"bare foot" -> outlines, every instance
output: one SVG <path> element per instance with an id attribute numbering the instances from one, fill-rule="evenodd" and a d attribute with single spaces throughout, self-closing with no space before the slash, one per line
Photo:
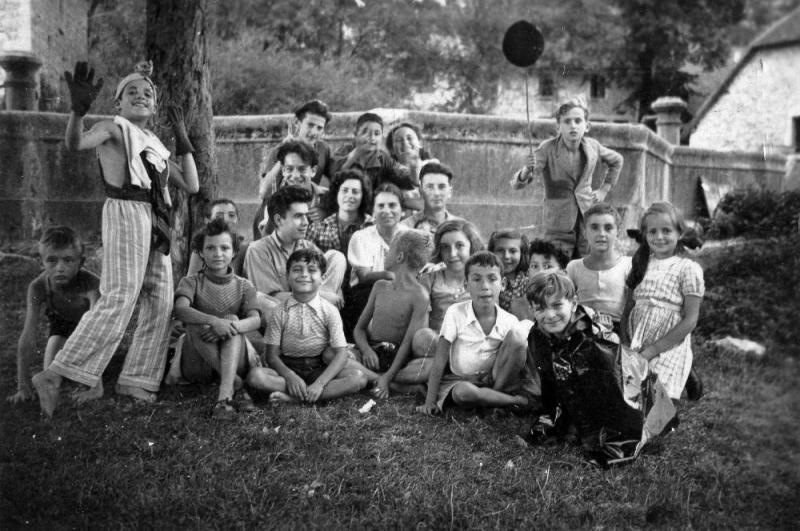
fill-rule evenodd
<path id="1" fill-rule="evenodd" d="M 275 405 L 283 403 L 298 403 L 298 400 L 286 393 L 278 391 L 273 391 L 269 396 L 269 403 Z"/>
<path id="2" fill-rule="evenodd" d="M 33 396 L 33 389 L 20 389 L 13 395 L 7 397 L 6 401 L 12 404 L 18 404 L 27 401 L 32 400 Z"/>
<path id="3" fill-rule="evenodd" d="M 148 403 L 155 403 L 157 399 L 157 394 L 152 392 L 147 391 L 139 387 L 125 385 L 117 383 L 115 386 L 115 390 L 116 394 L 130 397 L 136 400 Z"/>
<path id="4" fill-rule="evenodd" d="M 101 379 L 97 384 L 97 385 L 93 387 L 86 390 L 75 393 L 75 402 L 79 405 L 89 401 L 98 399 L 102 397 L 104 393 L 104 389 Z"/>
<path id="5" fill-rule="evenodd" d="M 43 413 L 48 417 L 52 417 L 53 413 L 56 408 L 59 396 L 59 389 L 61 381 L 61 377 L 49 370 L 45 370 L 32 376 L 32 383 L 39 397 L 40 407 Z"/>

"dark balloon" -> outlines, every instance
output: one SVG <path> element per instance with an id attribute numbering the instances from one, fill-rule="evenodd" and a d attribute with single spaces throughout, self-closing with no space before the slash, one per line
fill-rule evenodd
<path id="1" fill-rule="evenodd" d="M 544 47 L 544 40 L 541 31 L 533 24 L 527 21 L 521 20 L 511 25 L 506 32 L 503 39 L 502 47 L 503 53 L 507 60 L 514 65 L 520 67 L 528 67 L 533 65 L 542 54 Z"/>

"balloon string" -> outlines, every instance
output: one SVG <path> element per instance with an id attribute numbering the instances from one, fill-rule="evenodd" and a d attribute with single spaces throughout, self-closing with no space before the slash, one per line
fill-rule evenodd
<path id="1" fill-rule="evenodd" d="M 525 75 L 525 87 L 526 109 L 526 115 L 528 131 L 529 141 L 529 148 L 530 154 L 533 154 L 533 149 L 532 132 L 530 119 L 529 100 L 529 93 L 528 84 L 529 74 L 526 68 Z"/>

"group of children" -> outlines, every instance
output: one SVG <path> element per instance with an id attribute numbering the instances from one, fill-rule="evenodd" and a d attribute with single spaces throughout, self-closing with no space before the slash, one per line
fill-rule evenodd
<path id="1" fill-rule="evenodd" d="M 182 323 L 179 357 L 172 361 L 181 379 L 199 383 L 220 381 L 212 416 L 224 418 L 255 409 L 251 394 L 268 397 L 271 403 L 325 401 L 369 388 L 374 397 L 386 399 L 394 392 L 421 392 L 427 398 L 416 410 L 430 415 L 449 405 L 508 408 L 533 412 L 558 402 L 547 373 L 576 329 L 601 327 L 643 358 L 675 401 L 680 397 L 692 368 L 690 334 L 696 324 L 704 289 L 702 269 L 684 255 L 687 229 L 679 211 L 669 203 L 655 203 L 642 215 L 638 248 L 632 259 L 619 252 L 620 219 L 616 210 L 604 201 L 619 173 L 623 158 L 586 136 L 588 112 L 581 101 L 568 102 L 558 110 L 558 136 L 542 145 L 511 181 L 516 188 L 538 177 L 544 182 L 549 220 L 544 240 L 529 241 L 518 229 L 493 231 L 486 250 L 474 223 L 452 216 L 428 217 L 423 230 L 407 227 L 393 236 L 383 262 L 384 274 L 374 282 L 349 343 L 340 312 L 342 298 L 337 291 L 347 266 L 337 262 L 342 256 L 302 243 L 317 189 L 318 152 L 331 156 L 318 135 L 329 118 L 312 102 L 301 114 L 316 144 L 290 139 L 278 148 L 273 165 L 266 164 L 263 178 L 297 178 L 297 182 L 263 194 L 270 228 L 243 254 L 237 207 L 228 199 L 213 202 L 208 223 L 193 238 L 190 271 L 173 292 L 161 210 L 168 202 L 167 177 L 192 194 L 199 188 L 190 145 L 180 111 L 171 111 L 180 165 L 169 159 L 169 152 L 146 127 L 156 111 L 156 88 L 145 71 L 123 78 L 116 93 L 119 116 L 83 132 L 81 121 L 99 89 L 85 63 L 67 78 L 74 105 L 67 131 L 68 148 L 96 149 L 108 197 L 103 212 L 103 268 L 100 280 L 81 269 L 83 248 L 74 232 L 61 226 L 46 230 L 38 248 L 45 270 L 29 286 L 27 314 L 18 354 L 18 392 L 9 398 L 13 403 L 32 397 L 29 368 L 38 316 L 43 306 L 51 327 L 43 370 L 32 378 L 43 412 L 53 415 L 63 376 L 87 386 L 79 401 L 102 397 L 101 376 L 138 302 L 140 309 L 136 331 L 116 391 L 146 401 L 153 401 L 165 371 L 170 315 Z M 348 171 L 357 163 L 376 187 L 392 180 L 391 160 L 375 152 L 383 124 L 369 116 L 357 126 L 358 145 L 338 166 Z M 269 261 L 276 289 L 266 293 L 247 271 L 260 256 Z M 591 189 L 591 175 L 598 160 L 605 162 L 610 173 L 599 190 Z M 440 198 L 452 178 L 437 164 L 430 193 L 442 182 Z M 339 282 L 325 290 L 332 273 Z"/>

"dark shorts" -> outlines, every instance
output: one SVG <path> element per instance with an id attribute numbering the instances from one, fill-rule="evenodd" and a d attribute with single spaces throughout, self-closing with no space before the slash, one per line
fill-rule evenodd
<path id="1" fill-rule="evenodd" d="M 394 361 L 397 350 L 397 345 L 389 342 L 378 342 L 370 345 L 378 357 L 379 363 L 379 367 L 378 372 L 384 373 L 384 372 L 388 371 Z"/>
<path id="2" fill-rule="evenodd" d="M 281 361 L 290 369 L 294 372 L 308 385 L 313 384 L 326 368 L 321 355 L 313 357 L 296 357 L 280 356 Z"/>
<path id="3" fill-rule="evenodd" d="M 57 316 L 51 315 L 47 316 L 49 323 L 49 332 L 48 337 L 55 336 L 61 336 L 65 338 L 68 338 L 76 328 L 79 322 L 68 321 Z"/>

